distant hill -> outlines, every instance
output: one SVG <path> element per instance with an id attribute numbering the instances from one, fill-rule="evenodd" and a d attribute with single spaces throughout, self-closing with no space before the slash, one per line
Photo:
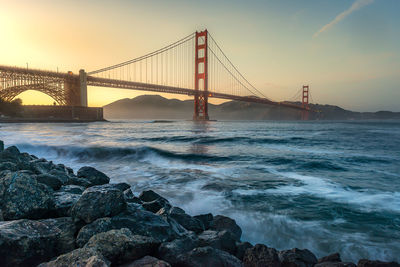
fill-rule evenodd
<path id="1" fill-rule="evenodd" d="M 131 99 L 122 99 L 109 104 L 103 107 L 105 118 L 114 119 L 191 119 L 193 114 L 193 100 L 187 100 L 183 101 L 175 99 L 167 99 L 158 95 L 144 95 Z M 302 117 L 299 111 L 282 107 L 270 106 L 262 104 L 234 101 L 230 101 L 219 105 L 209 104 L 209 114 L 212 119 L 221 120 L 298 120 Z M 310 119 L 335 120 L 349 120 L 372 119 L 400 119 L 400 112 L 381 111 L 377 112 L 354 112 L 330 105 L 310 105 L 313 110 L 317 110 L 319 112 L 310 114 Z M 292 102 L 299 105 L 300 103 Z"/>

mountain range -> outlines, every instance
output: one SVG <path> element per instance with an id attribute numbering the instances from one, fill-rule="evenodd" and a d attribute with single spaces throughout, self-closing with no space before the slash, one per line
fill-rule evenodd
<path id="1" fill-rule="evenodd" d="M 108 119 L 191 119 L 193 114 L 193 100 L 189 100 L 167 99 L 158 95 L 142 95 L 131 99 L 121 99 L 104 106 L 104 116 Z M 231 101 L 216 105 L 209 103 L 209 115 L 211 119 L 218 120 L 300 120 L 302 115 L 300 111 L 284 107 L 270 106 L 263 104 L 234 101 Z M 315 112 L 310 112 L 309 118 L 323 120 L 352 120 L 375 119 L 379 120 L 384 119 L 400 119 L 400 112 L 381 111 L 375 112 L 354 112 L 332 105 L 328 105 L 310 104 L 310 108 Z M 294 104 L 301 105 L 301 102 L 289 102 Z"/>

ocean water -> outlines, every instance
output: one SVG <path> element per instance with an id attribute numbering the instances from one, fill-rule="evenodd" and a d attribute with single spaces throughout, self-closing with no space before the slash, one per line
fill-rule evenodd
<path id="1" fill-rule="evenodd" d="M 222 121 L 203 123 L 196 123 L 189 121 L 114 121 L 107 123 L 75 124 L 0 124 L 0 138 L 8 145 L 17 145 L 21 150 L 77 169 L 86 165 L 94 166 L 109 175 L 113 182 L 126 182 L 131 184 L 135 193 L 148 189 L 153 189 L 169 199 L 173 205 L 182 207 L 191 215 L 210 212 L 230 216 L 243 228 L 242 240 L 265 244 L 279 249 L 308 248 L 319 257 L 335 252 L 340 252 L 343 260 L 357 261 L 361 258 L 400 261 L 400 121 L 326 122 L 256 122 Z"/>

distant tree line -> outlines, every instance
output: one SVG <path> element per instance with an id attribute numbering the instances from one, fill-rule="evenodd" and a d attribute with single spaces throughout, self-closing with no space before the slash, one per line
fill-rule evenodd
<path id="1" fill-rule="evenodd" d="M 22 111 L 22 100 L 18 98 L 10 102 L 11 101 L 6 101 L 0 98 L 0 115 L 15 117 L 20 115 Z"/>

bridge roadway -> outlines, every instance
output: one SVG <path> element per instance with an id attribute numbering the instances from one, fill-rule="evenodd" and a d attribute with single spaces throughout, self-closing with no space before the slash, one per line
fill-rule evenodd
<path id="1" fill-rule="evenodd" d="M 185 88 L 162 85 L 128 81 L 124 80 L 104 78 L 92 76 L 87 76 L 87 85 L 90 86 L 106 87 L 124 89 L 146 91 L 175 94 L 193 96 L 197 94 L 203 94 L 207 93 L 208 98 L 214 98 L 247 102 L 259 103 L 269 105 L 286 107 L 303 111 L 309 111 L 309 109 L 305 107 L 285 102 L 278 102 L 272 101 L 266 98 L 262 98 L 251 96 L 239 96 L 214 92 L 208 91 L 208 92 Z M 16 85 L 25 82 L 27 80 L 31 81 L 27 87 L 31 86 L 34 88 L 35 83 L 48 83 L 73 80 L 78 81 L 80 80 L 80 75 L 71 73 L 62 73 L 51 71 L 5 66 L 0 66 L 0 81 L 6 82 L 7 79 L 11 80 Z M 6 88 L 0 88 L 0 91 Z"/>

